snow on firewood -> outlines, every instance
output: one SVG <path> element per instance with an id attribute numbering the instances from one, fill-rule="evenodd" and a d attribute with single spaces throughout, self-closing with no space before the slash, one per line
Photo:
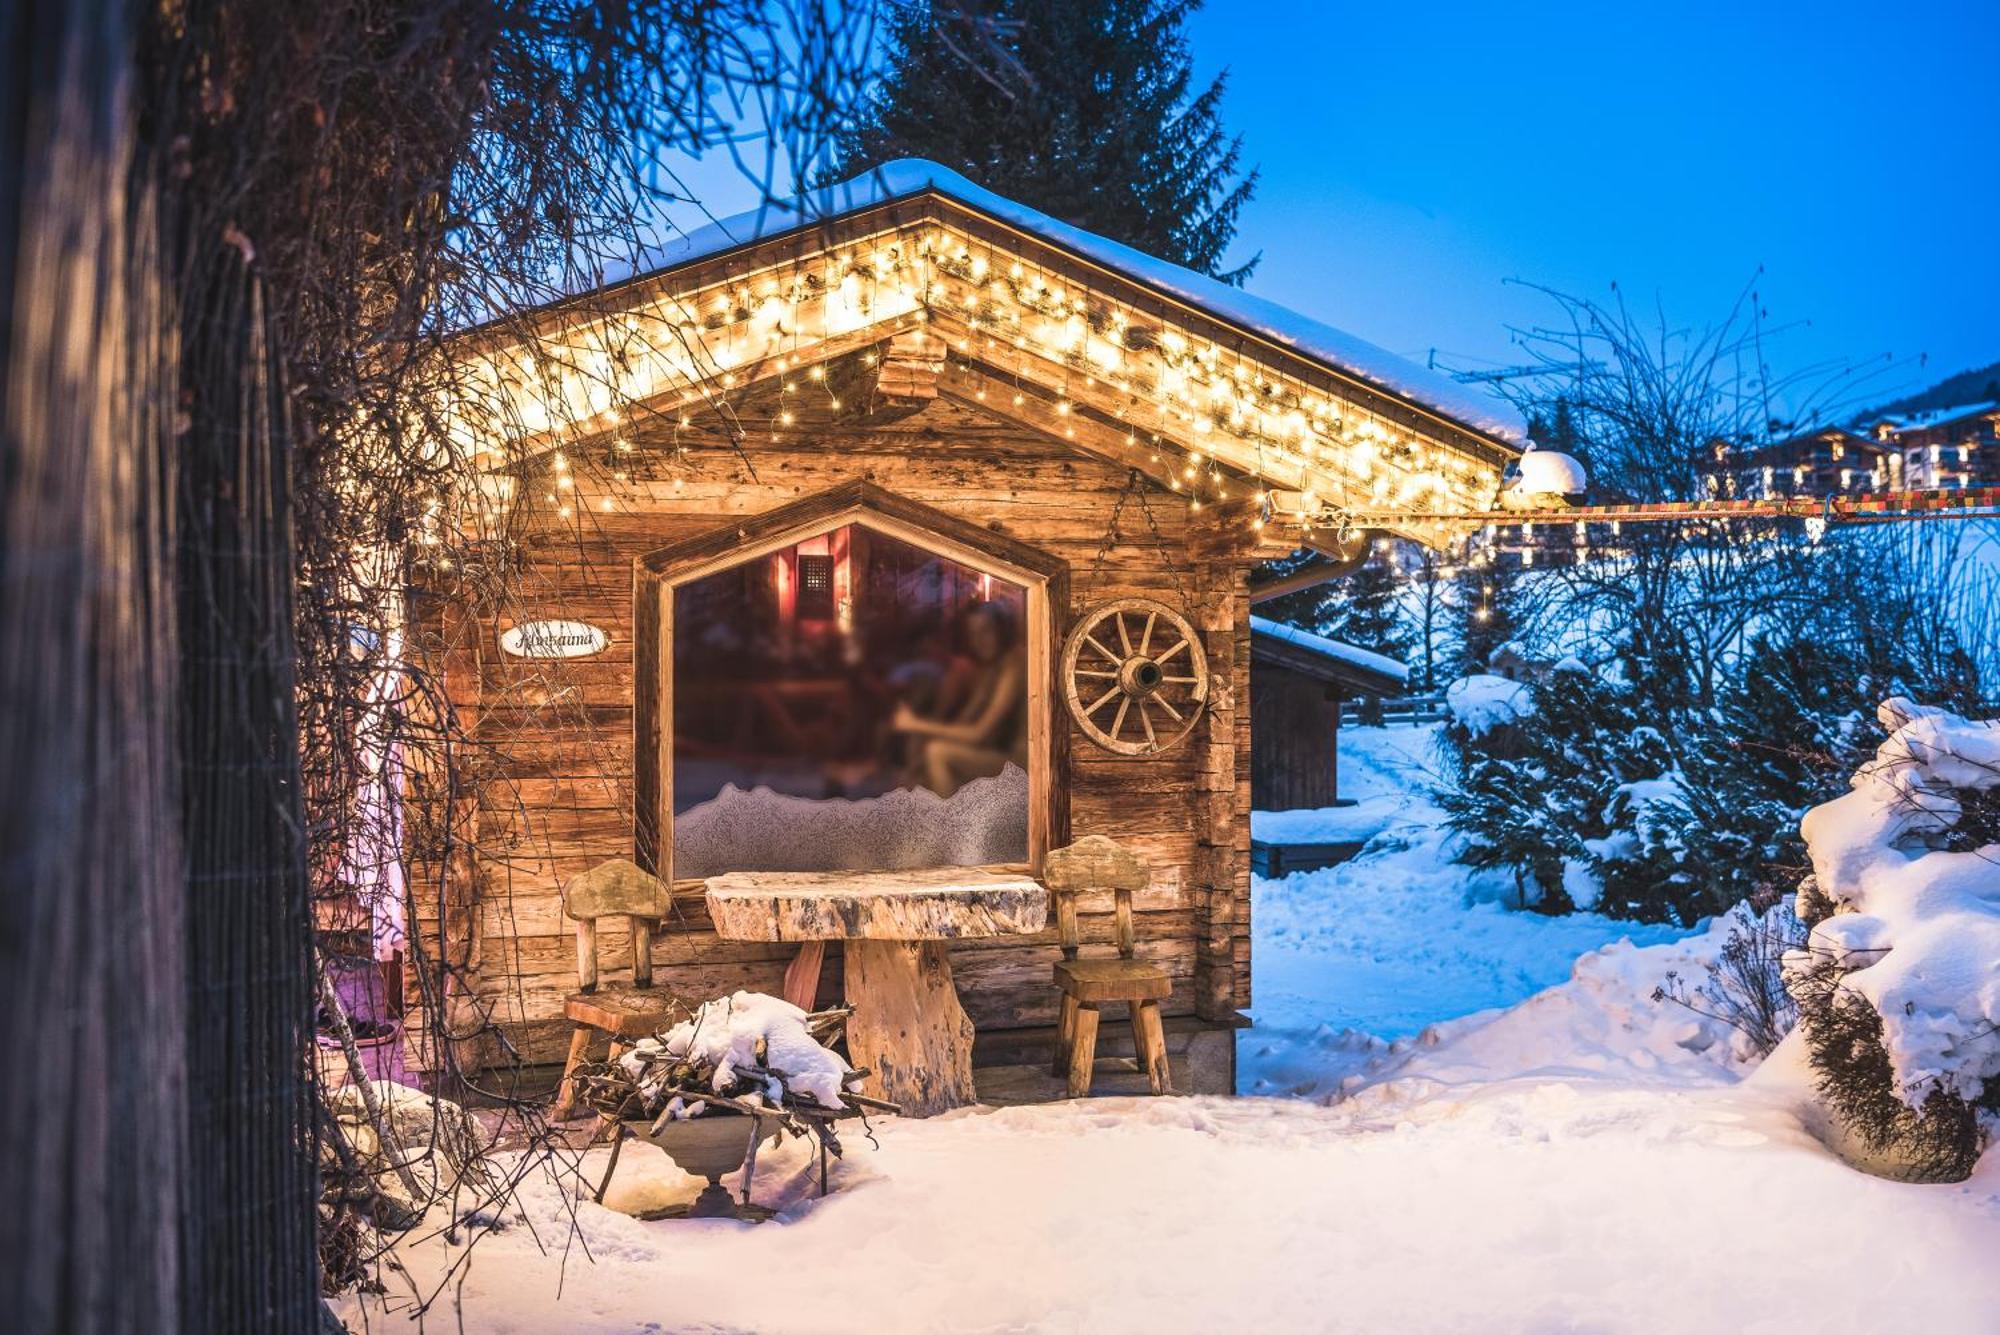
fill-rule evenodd
<path id="1" fill-rule="evenodd" d="M 1853 777 L 1851 792 L 1808 811 L 1802 824 L 1818 890 L 1836 910 L 1813 927 L 1807 950 L 1787 959 L 1787 969 L 1801 973 L 1828 959 L 1846 972 L 1839 987 L 1866 1000 L 1882 1019 L 1883 1039 L 1903 1099 L 1916 1108 L 1931 1090 L 1943 1088 L 1972 1100 L 2000 1071 L 2000 844 L 1977 846 L 1960 827 L 1968 796 L 2000 787 L 2000 722 L 1975 722 L 1898 697 L 1884 702 L 1878 716 L 1891 735 Z"/>
<path id="2" fill-rule="evenodd" d="M 806 1011 L 778 997 L 740 990 L 731 996 L 714 999 L 659 1037 L 643 1039 L 619 1061 L 622 1069 L 632 1078 L 650 1108 L 665 1102 L 664 1096 L 675 1071 L 688 1064 L 708 1071 L 707 1084 L 715 1094 L 730 1095 L 747 1083 L 762 1087 L 752 1091 L 761 1101 L 776 1105 L 802 1096 L 827 1109 L 843 1109 L 842 1090 L 852 1067 L 810 1034 Z M 682 1116 L 697 1116 L 699 1105 L 683 1105 Z"/>

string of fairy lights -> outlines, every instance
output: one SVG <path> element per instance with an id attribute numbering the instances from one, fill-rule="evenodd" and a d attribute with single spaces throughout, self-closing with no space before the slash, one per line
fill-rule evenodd
<path id="1" fill-rule="evenodd" d="M 1626 552 L 1620 515 L 1495 513 L 1499 469 L 1468 448 L 1384 418 L 1358 399 L 1280 368 L 1251 342 L 1201 336 L 1165 303 L 1142 310 L 1115 281 L 1100 287 L 1029 261 L 1019 249 L 928 219 L 691 289 L 643 291 L 620 310 L 569 314 L 566 326 L 530 341 L 470 355 L 447 420 L 455 449 L 474 464 L 465 494 L 433 501 L 424 517 L 427 542 L 445 522 L 490 534 L 536 498 L 560 522 L 618 510 L 640 484 L 664 478 L 675 495 L 704 480 L 693 442 L 803 439 L 817 408 L 838 412 L 844 403 L 828 368 L 851 351 L 871 368 L 892 339 L 940 354 L 945 374 L 963 377 L 976 403 L 1003 393 L 1015 409 L 1044 408 L 1061 434 L 1106 433 L 1192 510 L 1239 499 L 1247 528 L 1281 523 L 1310 543 L 1379 529 L 1415 538 L 1453 562 L 1489 564 L 1500 549 L 1523 565 L 1616 560 Z M 745 417 L 751 389 L 777 382 L 772 406 L 753 423 Z"/>
<path id="2" fill-rule="evenodd" d="M 631 482 L 643 462 L 685 488 L 695 472 L 682 433 L 719 424 L 739 441 L 752 430 L 737 414 L 749 387 L 777 379 L 776 405 L 757 426 L 774 443 L 797 430 L 809 404 L 841 408 L 826 362 L 850 346 L 864 352 L 900 332 L 919 345 L 936 339 L 950 366 L 1011 388 L 1017 407 L 1034 395 L 1074 438 L 1078 422 L 1123 433 L 1127 447 L 1145 451 L 1154 476 L 1193 507 L 1246 498 L 1245 524 L 1263 527 L 1273 490 L 1300 493 L 1313 509 L 1345 505 L 1414 515 L 1490 504 L 1499 477 L 1492 459 L 1388 419 L 1337 389 L 1274 367 L 1254 345 L 1198 336 L 1166 306 L 1151 311 L 960 228 L 931 222 L 889 229 L 834 249 L 690 291 L 654 291 L 619 312 L 581 316 L 529 343 L 471 356 L 447 424 L 456 448 L 493 478 L 451 506 L 462 521 L 491 522 L 535 496 L 560 520 L 618 507 L 618 485 Z M 543 485 L 513 485 L 534 475 Z"/>

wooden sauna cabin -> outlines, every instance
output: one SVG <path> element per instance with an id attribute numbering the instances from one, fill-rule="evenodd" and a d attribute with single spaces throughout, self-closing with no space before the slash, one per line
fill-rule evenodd
<path id="1" fill-rule="evenodd" d="M 1313 541 L 1305 515 L 1350 500 L 1452 510 L 1486 505 L 1521 443 L 1520 423 L 1465 388 L 1254 297 L 1058 223 L 925 162 L 898 162 L 806 202 L 707 227 L 638 272 L 543 310 L 468 336 L 458 430 L 477 443 L 479 467 L 446 515 L 465 557 L 413 598 L 414 632 L 476 740 L 468 797 L 477 853 L 441 904 L 416 892 L 415 920 L 457 969 L 453 1006 L 493 1021 L 522 1062 L 560 1062 L 576 965 L 563 887 L 603 859 L 628 856 L 673 883 L 675 913 L 651 938 L 655 980 L 699 999 L 744 987 L 777 992 L 795 946 L 721 939 L 705 908 L 703 879 L 723 872 L 996 863 L 1035 873 L 1049 848 L 1104 834 L 1141 856 L 1152 877 L 1136 901 L 1137 953 L 1171 973 L 1166 1025 L 1179 1089 L 1230 1092 L 1239 1013 L 1251 1003 L 1250 840 L 1252 713 L 1249 571 Z M 1056 1011 L 1054 918 L 1044 932 L 959 942 L 950 956 L 981 1064 L 1045 1066 Z M 1173 650 L 1152 696 L 1110 696 L 1145 636 Z M 1081 905 L 1085 951 L 1115 939 L 1110 896 Z M 924 719 L 967 719 L 1010 691 L 993 729 Z M 819 996 L 840 995 L 839 944 L 828 952 Z M 600 955 L 620 961 L 625 941 L 607 931 Z"/>

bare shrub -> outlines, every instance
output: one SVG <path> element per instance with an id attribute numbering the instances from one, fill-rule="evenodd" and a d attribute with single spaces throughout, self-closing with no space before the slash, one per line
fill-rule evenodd
<path id="1" fill-rule="evenodd" d="M 1744 904 L 1729 913 L 1730 929 L 1717 958 L 1691 990 L 1677 972 L 1669 973 L 1652 998 L 1677 1004 L 1705 1017 L 1719 1020 L 1744 1035 L 1756 1056 L 1768 1055 L 1789 1032 L 1798 1019 L 1798 1007 L 1786 988 L 1781 964 L 1787 952 L 1803 946 L 1807 932 L 1788 906 L 1779 904 L 1760 915 Z"/>

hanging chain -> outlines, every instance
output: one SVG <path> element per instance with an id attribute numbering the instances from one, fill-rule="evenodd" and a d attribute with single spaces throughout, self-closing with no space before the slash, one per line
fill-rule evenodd
<path id="1" fill-rule="evenodd" d="M 1128 501 L 1136 496 L 1155 545 L 1162 554 L 1165 567 L 1183 608 L 1192 611 L 1195 605 L 1181 577 L 1181 569 L 1164 537 L 1146 494 L 1148 483 L 1138 468 L 1129 468 L 1127 483 L 1119 494 L 1108 524 L 1105 536 L 1088 567 L 1078 601 L 1086 603 L 1108 564 L 1110 551 L 1121 539 L 1120 520 Z"/>

